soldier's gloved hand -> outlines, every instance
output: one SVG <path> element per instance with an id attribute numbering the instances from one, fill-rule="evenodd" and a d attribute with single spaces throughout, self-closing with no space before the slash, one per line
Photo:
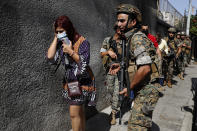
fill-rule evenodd
<path id="1" fill-rule="evenodd" d="M 128 96 L 127 92 L 127 88 L 124 88 L 123 90 L 118 93 L 121 95 Z"/>
<path id="2" fill-rule="evenodd" d="M 117 58 L 117 56 L 113 51 L 109 50 L 108 53 L 111 58 Z"/>
<path id="3" fill-rule="evenodd" d="M 120 69 L 120 64 L 118 63 L 113 63 L 110 67 L 109 72 L 112 76 L 113 75 L 117 74 L 117 73 Z"/>

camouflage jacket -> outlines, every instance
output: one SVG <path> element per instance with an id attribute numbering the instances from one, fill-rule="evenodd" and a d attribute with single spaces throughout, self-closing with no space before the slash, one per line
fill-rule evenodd
<path id="1" fill-rule="evenodd" d="M 188 52 L 188 48 L 187 50 L 186 47 L 185 47 L 181 45 L 185 44 L 188 46 L 192 46 L 191 45 L 190 41 L 189 41 L 185 39 L 183 40 L 181 40 L 180 44 L 178 45 L 183 47 L 181 47 L 181 50 L 183 53 Z"/>
<path id="2" fill-rule="evenodd" d="M 112 36 L 110 37 L 106 37 L 103 42 L 102 45 L 102 46 L 100 50 L 101 54 L 103 52 L 109 51 L 107 50 L 111 50 L 117 54 L 115 55 L 119 55 L 117 56 L 121 55 L 121 47 L 120 43 L 115 41 L 115 39 L 114 41 Z M 107 55 L 102 58 L 102 62 L 104 69 L 106 72 L 107 74 L 109 69 L 109 68 L 112 63 L 116 63 L 120 61 L 117 59 L 116 60 L 111 58 L 109 55 Z M 115 51 L 114 50 L 111 46 L 111 45 L 115 43 L 112 42 L 115 42 L 116 44 L 114 48 L 116 48 L 117 52 Z"/>
<path id="3" fill-rule="evenodd" d="M 178 43 L 177 47 L 181 42 L 181 39 L 179 38 L 180 39 L 176 38 L 178 42 Z"/>
<path id="4" fill-rule="evenodd" d="M 128 31 L 125 35 L 127 40 L 126 44 L 128 49 L 128 45 L 129 47 L 129 65 L 128 69 L 130 80 L 131 82 L 136 72 L 138 67 L 142 65 L 148 65 L 152 64 L 151 55 L 156 54 L 156 50 L 152 42 L 148 39 L 146 35 L 140 31 L 138 31 L 136 32 L 137 29 L 135 29 Z M 150 75 L 146 77 L 143 82 L 141 82 L 139 86 L 141 87 L 148 84 L 150 80 Z"/>
<path id="5" fill-rule="evenodd" d="M 172 40 L 168 38 L 170 37 L 165 37 L 164 40 L 166 40 L 167 44 L 170 49 L 169 51 L 173 51 L 173 49 L 175 54 L 176 54 L 178 50 L 179 40 L 176 38 L 172 39 Z"/>

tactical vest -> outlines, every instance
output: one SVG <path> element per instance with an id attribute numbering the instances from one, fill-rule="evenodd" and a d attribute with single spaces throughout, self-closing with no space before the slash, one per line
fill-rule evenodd
<path id="1" fill-rule="evenodd" d="M 146 45 L 142 45 L 145 47 L 146 51 L 149 55 L 150 56 L 152 61 L 151 68 L 152 73 L 151 76 L 151 80 L 153 80 L 156 76 L 158 79 L 159 74 L 156 62 L 158 60 L 157 57 L 156 52 L 156 48 L 155 48 L 153 43 L 149 40 L 145 34 L 139 31 L 138 32 L 133 34 L 133 32 L 130 32 L 126 33 L 127 41 L 126 45 L 127 45 L 127 49 L 130 49 L 129 56 L 126 57 L 130 58 L 129 63 L 128 69 L 130 80 L 131 83 L 132 81 L 134 76 L 137 70 L 137 66 L 135 62 L 134 51 L 134 44 L 130 42 L 133 37 L 137 35 L 143 36 L 141 37 L 146 41 Z M 145 80 L 144 83 L 140 83 L 143 85 L 147 84 Z M 128 48 L 128 46 L 129 46 L 131 47 Z"/>
<path id="2" fill-rule="evenodd" d="M 181 49 L 182 53 L 186 53 L 186 47 L 182 46 Z M 187 46 L 187 40 L 185 38 L 184 41 L 183 39 L 181 43 L 184 44 L 184 42 Z"/>
<path id="3" fill-rule="evenodd" d="M 177 44 L 178 44 L 178 40 L 175 38 L 172 40 L 171 40 L 167 37 L 164 38 L 164 39 L 167 43 L 167 44 L 171 51 L 173 49 L 176 54 L 178 50 L 176 49 L 178 49 Z"/>
<path id="4" fill-rule="evenodd" d="M 190 53 L 190 49 L 186 48 L 185 52 L 188 56 Z M 191 41 L 189 40 L 185 40 L 187 41 L 186 45 L 189 46 L 191 46 Z"/>
<path id="5" fill-rule="evenodd" d="M 113 41 L 113 37 L 107 37 L 106 39 L 105 37 L 105 42 L 106 44 L 104 45 L 106 50 L 111 50 L 116 53 L 116 55 L 120 57 L 122 53 L 122 49 L 120 43 L 115 41 L 114 39 Z M 109 70 L 111 64 L 119 61 L 120 59 L 119 57 L 118 60 L 116 60 L 112 59 L 109 55 L 105 55 L 102 59 L 102 63 L 105 71 L 106 71 L 107 74 Z M 112 42 L 116 42 L 116 46 L 117 47 L 112 47 L 113 43 L 114 45 L 115 43 Z M 117 52 L 113 50 L 115 49 L 112 48 L 116 48 Z"/>

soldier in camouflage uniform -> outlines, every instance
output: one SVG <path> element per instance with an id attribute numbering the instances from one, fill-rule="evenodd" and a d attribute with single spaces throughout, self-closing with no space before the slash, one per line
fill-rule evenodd
<path id="1" fill-rule="evenodd" d="M 120 61 L 121 47 L 119 38 L 120 30 L 119 30 L 116 25 L 114 28 L 116 32 L 113 37 L 106 37 L 104 40 L 100 51 L 104 68 L 106 72 L 107 76 L 106 75 L 107 84 L 107 88 L 108 92 L 111 96 L 112 98 L 111 102 L 112 114 L 111 125 L 115 125 L 116 123 L 116 117 L 115 117 L 119 107 L 119 83 L 118 76 L 117 74 L 119 69 L 118 69 L 111 71 L 112 65 L 116 64 L 117 62 L 119 65 Z"/>
<path id="2" fill-rule="evenodd" d="M 175 60 L 174 58 L 174 71 L 176 74 L 177 76 L 180 72 L 179 67 L 179 60 L 177 55 Z M 177 46 L 176 45 L 177 49 L 176 52 L 177 50 L 176 54 L 178 54 L 179 47 L 178 49 L 178 47 L 181 42 L 181 35 L 180 34 L 182 33 L 178 32 L 177 32 L 176 36 L 177 44 L 176 42 Z"/>
<path id="3" fill-rule="evenodd" d="M 155 50 L 156 50 L 156 54 L 152 54 L 152 59 L 154 60 L 151 65 L 152 72 L 151 77 L 151 83 L 160 88 L 162 86 L 159 83 L 159 79 L 161 76 L 161 70 L 162 66 L 161 68 L 162 63 L 161 56 L 161 51 L 160 51 L 156 37 L 149 33 L 149 28 L 147 24 L 142 24 L 141 28 L 142 28 L 141 30 L 149 39 L 152 44 L 154 44 Z"/>
<path id="4" fill-rule="evenodd" d="M 186 55 L 187 64 L 189 64 L 191 59 L 191 45 L 192 41 L 190 39 L 188 34 L 186 37 L 186 40 L 189 42 L 187 42 Z"/>
<path id="5" fill-rule="evenodd" d="M 181 32 L 177 32 L 177 33 L 176 37 L 179 42 L 181 42 Z"/>
<path id="6" fill-rule="evenodd" d="M 188 61 L 189 53 L 191 48 L 190 41 L 189 42 L 186 38 L 186 34 L 184 40 L 182 40 L 181 44 L 180 44 L 184 53 L 184 63 L 186 68 L 188 66 L 188 62 L 186 61 Z"/>
<path id="7" fill-rule="evenodd" d="M 157 102 L 159 97 L 159 93 L 157 89 L 157 88 L 150 84 L 150 78 L 151 66 L 150 66 L 152 62 L 150 54 L 152 53 L 149 53 L 155 49 L 151 47 L 153 46 L 145 34 L 138 30 L 140 28 L 139 24 L 141 21 L 141 14 L 139 10 L 135 7 L 129 4 L 122 4 L 118 6 L 117 11 L 117 21 L 118 27 L 125 36 L 126 38 L 126 46 L 127 50 L 129 47 L 129 65 L 128 69 L 130 80 L 130 89 L 134 90 L 135 96 L 134 103 L 133 107 L 131 111 L 131 115 L 128 121 L 128 130 L 131 131 L 137 131 L 142 130 L 146 131 L 151 129 L 152 124 L 152 113 Z M 124 88 L 120 93 L 120 95 L 127 95 L 127 88 Z"/>
<path id="8" fill-rule="evenodd" d="M 166 85 L 170 88 L 172 88 L 172 84 L 173 72 L 173 65 L 174 61 L 177 51 L 178 48 L 177 47 L 178 43 L 177 45 L 178 42 L 176 38 L 175 37 L 176 29 L 171 27 L 171 28 L 168 29 L 168 37 L 166 37 L 163 39 L 167 42 L 168 48 L 168 52 L 169 50 L 168 54 L 164 54 L 163 59 L 163 67 L 164 81 L 164 85 L 168 84 Z"/>
<path id="9" fill-rule="evenodd" d="M 178 58 L 179 64 L 179 68 L 180 74 L 178 75 L 180 79 L 184 80 L 185 65 L 186 61 L 186 52 L 185 54 L 186 50 L 186 44 L 187 42 L 185 38 L 185 32 L 181 32 L 181 41 L 179 45 L 178 46 L 179 48 L 177 56 Z"/>

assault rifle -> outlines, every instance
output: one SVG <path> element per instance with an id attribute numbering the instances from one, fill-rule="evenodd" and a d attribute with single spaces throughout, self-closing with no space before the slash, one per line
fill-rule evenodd
<path id="1" fill-rule="evenodd" d="M 125 88 L 127 88 L 127 92 L 128 96 L 131 96 L 130 87 L 130 83 L 129 76 L 127 68 L 128 68 L 128 53 L 126 49 L 126 44 L 125 40 L 126 41 L 125 37 L 121 37 L 121 42 L 122 52 L 120 64 L 119 79 L 119 91 L 121 91 Z M 129 99 L 131 98 L 125 99 L 123 95 L 119 95 L 120 107 L 120 113 L 119 124 L 121 125 L 122 112 L 123 106 L 126 100 L 127 103 L 129 101 L 127 101 L 128 99 L 131 100 Z"/>
<path id="2" fill-rule="evenodd" d="M 167 56 L 169 59 L 173 59 L 175 56 L 175 51 L 171 44 L 170 44 L 168 40 L 167 45 L 169 46 L 170 50 L 170 51 L 167 55 Z"/>
<path id="3" fill-rule="evenodd" d="M 115 60 L 116 59 L 111 59 L 118 62 L 119 62 L 121 58 L 120 54 L 118 52 L 116 40 L 115 39 L 114 41 L 112 36 L 109 41 L 110 44 L 109 49 L 112 49 L 115 54 L 117 55 L 117 59 Z"/>

